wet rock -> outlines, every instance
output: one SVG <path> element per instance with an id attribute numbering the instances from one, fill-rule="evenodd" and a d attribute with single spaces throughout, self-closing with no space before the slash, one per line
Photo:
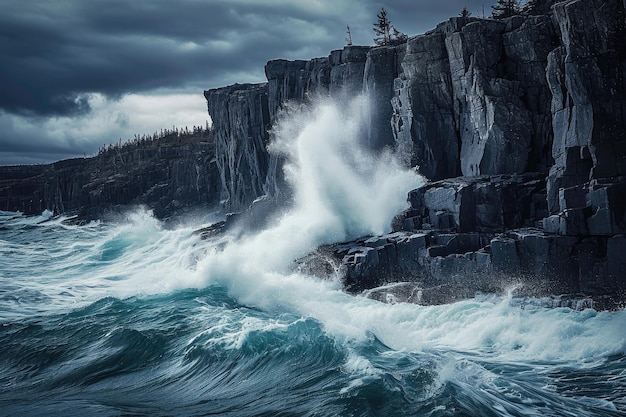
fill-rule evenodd
<path id="1" fill-rule="evenodd" d="M 520 260 L 517 253 L 517 246 L 515 240 L 508 237 L 496 237 L 491 242 L 492 264 L 495 272 L 498 272 L 508 274 L 514 274 L 520 271 Z"/>
<path id="2" fill-rule="evenodd" d="M 506 229 L 532 225 L 542 217 L 532 217 L 544 214 L 545 200 L 545 185 L 542 174 L 526 173 L 528 174 L 469 177 L 462 177 L 432 182 L 416 190 L 410 191 L 408 199 L 412 207 L 396 217 L 393 223 L 397 230 L 407 230 L 425 228 L 441 230 L 449 229 L 458 232 L 502 232 Z"/>
<path id="3" fill-rule="evenodd" d="M 310 62 L 278 62 L 266 68 L 271 88 L 271 109 L 288 99 L 306 100 L 307 92 L 367 92 L 374 98 L 376 111 L 363 138 L 375 148 L 391 144 L 407 166 L 416 167 L 432 182 L 408 194 L 410 207 L 392 220 L 393 234 L 367 238 L 326 248 L 323 255 L 345 272 L 347 289 L 357 292 L 401 281 L 397 291 L 381 290 L 376 297 L 441 303 L 483 291 L 497 291 L 517 281 L 520 294 L 541 295 L 582 291 L 598 299 L 620 299 L 625 273 L 623 235 L 626 231 L 626 110 L 626 86 L 623 81 L 626 36 L 624 3 L 618 0 L 542 1 L 531 14 L 498 21 L 456 17 L 393 48 L 346 48 Z"/>

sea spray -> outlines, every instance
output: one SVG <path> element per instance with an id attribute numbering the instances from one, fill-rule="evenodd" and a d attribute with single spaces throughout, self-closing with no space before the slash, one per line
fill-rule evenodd
<path id="1" fill-rule="evenodd" d="M 368 100 L 360 95 L 346 104 L 329 99 L 305 106 L 291 107 L 275 128 L 274 139 L 269 149 L 284 158 L 285 179 L 292 192 L 293 200 L 290 207 L 271 225 L 255 234 L 232 242 L 225 247 L 208 254 L 201 264 L 208 283 L 217 282 L 228 287 L 237 298 L 246 303 L 269 309 L 287 305 L 295 306 L 299 312 L 305 298 L 328 300 L 341 295 L 328 293 L 328 289 L 336 289 L 335 285 L 310 277 L 288 273 L 288 267 L 292 261 L 311 252 L 320 244 L 342 241 L 370 234 L 380 234 L 389 230 L 392 216 L 407 206 L 406 193 L 424 182 L 415 171 L 400 165 L 389 150 L 373 155 L 364 146 L 361 131 L 368 117 Z"/>
<path id="2" fill-rule="evenodd" d="M 318 244 L 358 237 L 367 234 L 381 234 L 389 230 L 392 216 L 406 207 L 406 192 L 423 184 L 423 178 L 414 171 L 400 165 L 390 149 L 374 152 L 366 148 L 363 130 L 369 117 L 369 102 L 366 96 L 358 96 L 347 103 L 327 99 L 319 101 L 313 105 L 302 105 L 291 108 L 280 118 L 269 150 L 284 157 L 286 161 L 284 167 L 285 177 L 294 194 L 294 203 L 288 217 L 308 230 L 319 229 L 318 235 L 308 233 L 305 240 L 306 244 Z M 288 232 L 290 220 L 285 219 L 284 229 Z"/>
<path id="3" fill-rule="evenodd" d="M 442 347 L 447 349 L 479 352 L 497 358 L 523 360 L 530 358 L 581 360 L 592 356 L 624 353 L 626 341 L 614 332 L 625 320 L 624 315 L 612 316 L 595 330 L 577 331 L 582 313 L 568 311 L 568 316 L 542 309 L 521 311 L 505 297 L 482 301 L 470 300 L 447 306 L 426 308 L 408 304 L 386 305 L 361 297 L 352 297 L 342 292 L 337 282 L 330 282 L 290 271 L 289 266 L 293 260 L 314 250 L 318 245 L 386 232 L 393 215 L 403 208 L 407 191 L 423 183 L 423 179 L 413 171 L 401 166 L 390 152 L 373 155 L 362 145 L 359 134 L 367 113 L 367 99 L 359 96 L 347 105 L 328 100 L 309 106 L 297 106 L 289 109 L 276 128 L 270 150 L 285 157 L 285 177 L 293 192 L 292 206 L 270 227 L 209 252 L 200 262 L 199 276 L 204 276 L 206 286 L 217 283 L 226 287 L 232 295 L 242 303 L 269 311 L 287 312 L 316 318 L 330 334 L 345 340 L 366 340 L 371 334 L 390 348 L 417 351 Z M 588 341 L 581 344 L 571 344 L 571 336 Z M 598 337 L 606 342 L 601 345 L 594 342 Z M 602 316 L 584 319 L 603 321 Z"/>
<path id="4" fill-rule="evenodd" d="M 406 191 L 421 184 L 420 177 L 398 165 L 390 152 L 374 157 L 359 143 L 358 134 L 364 107 L 361 98 L 342 108 L 331 102 L 293 109 L 277 128 L 271 150 L 285 156 L 285 176 L 293 191 L 293 206 L 273 226 L 207 255 L 200 265 L 209 282 L 216 282 L 226 287 L 231 295 L 244 304 L 259 307 L 266 311 L 285 312 L 315 318 L 327 332 L 346 346 L 369 344 L 373 340 L 400 356 L 416 354 L 436 372 L 419 374 L 429 389 L 418 394 L 424 398 L 439 395 L 448 386 L 460 387 L 469 392 L 467 402 L 482 403 L 480 389 L 495 393 L 500 389 L 508 395 L 531 396 L 532 385 L 499 381 L 490 369 L 501 363 L 516 363 L 533 370 L 537 363 L 586 363 L 595 367 L 612 355 L 623 355 L 626 344 L 618 329 L 626 323 L 624 314 L 603 313 L 598 315 L 568 310 L 558 311 L 517 307 L 506 297 L 462 301 L 453 305 L 425 307 L 408 304 L 385 305 L 365 298 L 345 295 L 338 285 L 286 271 L 290 262 L 321 244 L 384 232 L 391 217 L 403 207 L 395 203 L 403 201 Z M 351 382 L 340 391 L 346 395 L 386 377 L 385 367 L 358 349 L 348 348 L 347 359 L 342 369 L 352 377 Z M 481 406 L 500 403 L 504 414 L 516 408 L 490 394 Z M 469 353 L 481 358 L 478 362 L 465 356 Z M 518 413 L 528 412 L 528 407 L 519 407 Z M 551 407 L 558 407 L 549 400 L 544 400 Z"/>
<path id="5" fill-rule="evenodd" d="M 18 214 L 2 224 L 0 246 L 0 408 L 5 416 L 50 415 L 63 410 L 63 415 L 282 415 L 416 415 L 449 416 L 464 415 L 621 416 L 626 409 L 625 313 L 617 312 L 576 311 L 565 308 L 547 309 L 531 303 L 520 304 L 509 297 L 484 296 L 447 305 L 424 306 L 402 303 L 391 305 L 343 293 L 339 286 L 316 278 L 270 270 L 246 278 L 244 273 L 260 270 L 232 268 L 237 275 L 209 281 L 201 260 L 221 253 L 192 233 L 193 227 L 167 231 L 148 213 L 136 212 L 119 225 L 65 226 L 53 223 L 24 226 Z M 112 257 L 106 250 L 121 246 Z"/>
<path id="6" fill-rule="evenodd" d="M 24 217 L 16 213 L 5 222 L 4 239 L 0 239 L 0 278 L 12 282 L 10 289 L 4 294 L 5 300 L 16 300 L 0 309 L 0 318 L 72 307 L 76 308 L 108 296 L 123 298 L 131 296 L 167 293 L 180 289 L 197 287 L 201 281 L 194 275 L 198 261 L 209 250 L 193 232 L 193 225 L 168 231 L 150 212 L 139 209 L 129 212 L 115 225 L 96 222 L 81 226 L 64 224 L 61 218 L 51 218 L 46 212 L 41 216 Z"/>

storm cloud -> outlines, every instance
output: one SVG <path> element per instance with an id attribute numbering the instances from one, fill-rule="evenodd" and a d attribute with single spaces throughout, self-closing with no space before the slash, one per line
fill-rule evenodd
<path id="1" fill-rule="evenodd" d="M 385 2 L 354 0 L 181 0 L 174 2 L 167 0 L 91 0 L 39 1 L 5 0 L 0 18 L 0 84 L 0 129 L 0 164 L 29 160 L 29 152 L 41 154 L 39 160 L 93 153 L 107 136 L 115 142 L 117 134 L 127 138 L 147 127 L 148 123 L 137 123 L 133 113 L 143 110 L 117 105 L 120 120 L 111 120 L 116 104 L 129 95 L 147 97 L 135 104 L 147 105 L 151 99 L 164 101 L 175 95 L 178 106 L 183 95 L 202 95 L 202 90 L 240 82 L 264 82 L 263 64 L 273 58 L 304 59 L 327 55 L 329 51 L 345 46 L 346 25 L 350 25 L 354 44 L 372 45 L 372 25 L 380 8 L 385 6 L 394 25 L 411 36 L 433 28 L 439 22 L 456 15 L 465 5 L 478 16 L 483 3 L 468 1 L 433 2 L 424 0 L 392 0 Z M 199 107 L 193 117 L 201 125 L 208 116 L 200 100 L 195 100 Z M 155 113 L 153 123 L 184 125 L 188 120 L 179 122 Z M 157 106 L 162 112 L 168 106 Z"/>

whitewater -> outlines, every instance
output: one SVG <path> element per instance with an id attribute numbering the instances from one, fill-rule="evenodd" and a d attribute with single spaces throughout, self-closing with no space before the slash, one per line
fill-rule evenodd
<path id="1" fill-rule="evenodd" d="M 387 304 L 342 292 L 340 268 L 334 277 L 322 278 L 297 272 L 292 261 L 313 251 L 319 245 L 388 232 L 393 215 L 406 207 L 406 193 L 424 182 L 416 171 L 404 168 L 390 151 L 372 155 L 360 142 L 369 112 L 367 99 L 360 97 L 348 103 L 325 102 L 287 108 L 274 130 L 270 151 L 284 160 L 285 180 L 291 191 L 285 206 L 261 230 L 233 229 L 205 241 L 194 231 L 223 219 L 215 213 L 173 227 L 159 222 L 147 209 L 131 209 L 116 221 L 98 221 L 76 226 L 48 212 L 32 217 L 0 210 L 0 416 L 209 416 L 626 416 L 626 312 L 545 308 L 541 300 L 519 300 L 508 294 L 481 295 L 449 305 L 425 306 L 405 303 Z"/>

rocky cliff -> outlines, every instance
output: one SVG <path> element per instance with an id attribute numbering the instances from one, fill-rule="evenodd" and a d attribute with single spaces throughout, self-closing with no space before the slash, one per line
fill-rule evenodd
<path id="1" fill-rule="evenodd" d="M 408 195 L 411 207 L 394 220 L 395 235 L 328 249 L 347 268 L 346 285 L 358 291 L 394 280 L 408 279 L 438 287 L 469 270 L 476 277 L 470 291 L 491 289 L 494 277 L 551 277 L 550 292 L 617 294 L 626 289 L 626 191 L 626 14 L 622 0 L 568 0 L 539 2 L 545 13 L 498 20 L 454 18 L 400 45 L 374 48 L 350 46 L 310 61 L 271 60 L 265 67 L 268 83 L 205 91 L 209 111 L 228 151 L 223 160 L 245 161 L 245 172 L 229 169 L 238 179 L 221 182 L 226 204 L 238 210 L 262 195 L 276 193 L 280 188 L 279 161 L 273 161 L 263 145 L 270 139 L 269 131 L 282 105 L 290 100 L 306 101 L 312 95 L 349 96 L 360 92 L 368 95 L 376 108 L 363 139 L 372 149 L 393 146 L 408 166 L 416 166 L 432 182 Z M 244 135 L 235 131 L 243 126 L 251 126 Z M 223 117 L 224 108 L 232 116 Z"/>
<path id="2" fill-rule="evenodd" d="M 218 206 L 220 196 L 219 177 L 215 157 L 215 145 L 209 132 L 203 131 L 196 134 L 170 134 L 156 139 L 137 141 L 103 150 L 95 157 L 66 160 L 46 165 L 0 167 L 0 210 L 20 211 L 26 214 L 39 214 L 48 209 L 56 214 L 77 214 L 82 220 L 95 219 L 132 205 L 144 205 L 152 209 L 158 218 L 166 218 L 193 208 Z"/>
<path id="3" fill-rule="evenodd" d="M 268 80 L 265 84 L 237 86 L 205 91 L 209 109 L 222 140 L 232 143 L 246 137 L 256 144 L 256 155 L 244 150 L 241 154 L 262 176 L 269 156 L 260 144 L 268 141 L 267 129 L 272 125 L 282 104 L 290 100 L 303 100 L 312 95 L 349 95 L 363 92 L 370 96 L 376 108 L 364 139 L 373 149 L 391 145 L 404 151 L 408 164 L 419 166 L 422 174 L 433 180 L 462 176 L 535 172 L 550 173 L 549 200 L 551 212 L 556 213 L 559 188 L 572 186 L 573 160 L 581 161 L 584 178 L 593 169 L 594 179 L 622 175 L 624 151 L 619 144 L 623 143 L 623 3 L 617 0 L 603 1 L 578 0 L 555 3 L 549 14 L 514 17 L 502 20 L 488 20 L 473 18 L 453 18 L 427 33 L 409 38 L 404 45 L 374 48 L 354 46 L 331 52 L 329 56 L 305 61 L 268 61 L 265 70 Z M 243 178 L 223 184 L 224 194 L 241 196 L 230 203 L 237 209 L 267 191 L 242 174 Z M 232 114 L 244 125 L 254 126 L 255 132 L 237 133 Z M 225 117 L 226 108 L 232 117 Z"/>

